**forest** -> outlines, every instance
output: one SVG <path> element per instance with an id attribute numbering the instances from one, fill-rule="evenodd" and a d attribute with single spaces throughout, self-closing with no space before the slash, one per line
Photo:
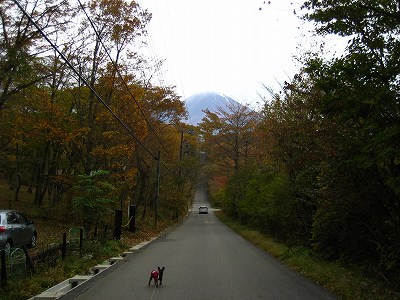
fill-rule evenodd
<path id="1" fill-rule="evenodd" d="M 159 189 L 161 196 L 157 204 L 162 215 L 164 208 L 169 218 L 176 218 L 186 211 L 189 198 L 197 176 L 196 138 L 188 126 L 181 122 L 186 113 L 183 103 L 175 92 L 174 87 L 153 85 L 151 78 L 158 72 L 160 62 L 141 54 L 140 49 L 146 45 L 146 27 L 152 16 L 135 2 L 117 1 L 91 1 L 85 6 L 79 1 L 72 7 L 70 1 L 25 1 L 18 7 L 15 1 L 0 1 L 1 27 L 0 48 L 0 173 L 13 191 L 14 197 L 7 199 L 9 209 L 19 198 L 21 187 L 27 187 L 33 196 L 33 205 L 40 207 L 48 206 L 59 213 L 60 220 L 81 221 L 88 231 L 95 226 L 100 226 L 109 219 L 115 209 L 125 209 L 129 204 L 137 205 L 143 220 L 154 207 Z"/>
<path id="2" fill-rule="evenodd" d="M 326 258 L 371 265 L 386 278 L 400 278 L 400 44 L 399 40 L 400 4 L 398 0 L 305 1 L 303 5 L 304 19 L 313 23 L 319 36 L 336 35 L 349 38 L 344 55 L 328 59 L 324 51 L 304 53 L 301 57 L 303 67 L 294 78 L 283 83 L 281 91 L 275 92 L 267 87 L 262 109 L 258 112 L 236 103 L 215 112 L 208 111 L 197 128 L 185 125 L 186 109 L 173 86 L 156 86 L 152 80 L 159 70 L 160 61 L 143 56 L 139 49 L 146 46 L 146 27 L 152 15 L 133 1 L 113 0 L 91 1 L 84 7 L 79 1 L 73 7 L 69 1 L 51 0 L 40 1 L 26 0 L 20 8 L 12 1 L 0 1 L 1 30 L 0 39 L 0 174 L 13 190 L 14 197 L 9 199 L 9 206 L 18 201 L 20 188 L 27 186 L 34 196 L 32 205 L 58 207 L 64 219 L 82 220 L 86 228 L 103 223 L 111 210 L 136 204 L 144 218 L 153 209 L 159 181 L 159 204 L 164 217 L 175 218 L 185 212 L 193 189 L 202 173 L 207 176 L 213 203 L 238 221 L 248 224 L 289 244 L 309 247 Z M 201 173 L 198 162 L 198 151 L 206 152 L 207 162 Z"/>
<path id="3" fill-rule="evenodd" d="M 304 64 L 302 70 L 290 81 L 282 84 L 282 91 L 276 92 L 266 86 L 268 92 L 260 113 L 243 106 L 233 104 L 216 112 L 208 112 L 199 127 L 204 142 L 201 146 L 208 155 L 209 164 L 206 170 L 209 177 L 213 200 L 235 219 L 252 226 L 288 244 L 304 246 L 329 259 L 368 265 L 387 279 L 400 276 L 400 49 L 399 35 L 400 17 L 400 1 L 364 1 L 306 1 L 303 6 L 305 20 L 315 23 L 317 33 L 323 37 L 332 34 L 348 38 L 347 50 L 342 56 L 327 59 L 323 51 L 308 53 L 301 58 Z"/>

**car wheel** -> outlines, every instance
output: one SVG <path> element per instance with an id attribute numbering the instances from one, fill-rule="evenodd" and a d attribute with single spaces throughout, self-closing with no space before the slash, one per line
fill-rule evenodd
<path id="1" fill-rule="evenodd" d="M 31 247 L 35 247 L 37 243 L 37 238 L 36 234 L 33 234 L 31 240 L 31 242 L 29 246 Z"/>

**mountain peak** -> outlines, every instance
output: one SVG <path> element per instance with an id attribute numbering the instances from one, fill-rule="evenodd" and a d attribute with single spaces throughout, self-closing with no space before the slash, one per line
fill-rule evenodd
<path id="1" fill-rule="evenodd" d="M 212 112 L 216 112 L 219 107 L 224 108 L 233 103 L 237 103 L 238 102 L 231 98 L 230 97 L 220 93 L 209 91 L 205 92 L 197 93 L 185 99 L 187 109 L 189 114 L 189 118 L 188 122 L 192 125 L 198 125 L 201 121 L 205 114 L 203 111 L 207 109 Z"/>

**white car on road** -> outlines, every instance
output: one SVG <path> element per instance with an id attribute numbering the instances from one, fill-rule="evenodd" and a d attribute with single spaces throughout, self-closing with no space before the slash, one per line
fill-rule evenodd
<path id="1" fill-rule="evenodd" d="M 199 207 L 199 214 L 208 214 L 208 207 L 204 205 L 203 205 Z"/>

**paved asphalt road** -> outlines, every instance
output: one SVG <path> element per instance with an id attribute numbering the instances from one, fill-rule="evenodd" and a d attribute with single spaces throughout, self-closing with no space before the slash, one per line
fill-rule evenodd
<path id="1" fill-rule="evenodd" d="M 188 218 L 179 226 L 130 256 L 122 262 L 116 264 L 75 289 L 61 299 L 103 300 L 118 299 L 138 299 L 149 300 L 156 299 L 179 300 L 202 299 L 200 300 L 213 299 L 221 300 L 228 299 L 303 299 L 307 300 L 316 299 L 337 299 L 323 288 L 283 265 L 273 257 L 260 250 L 218 221 L 211 208 L 208 215 L 198 213 L 198 207 L 202 204 L 208 204 L 205 189 L 199 188 L 196 193 L 192 210 Z M 157 288 L 147 285 L 151 270 L 158 267 L 165 266 L 163 285 Z"/>

